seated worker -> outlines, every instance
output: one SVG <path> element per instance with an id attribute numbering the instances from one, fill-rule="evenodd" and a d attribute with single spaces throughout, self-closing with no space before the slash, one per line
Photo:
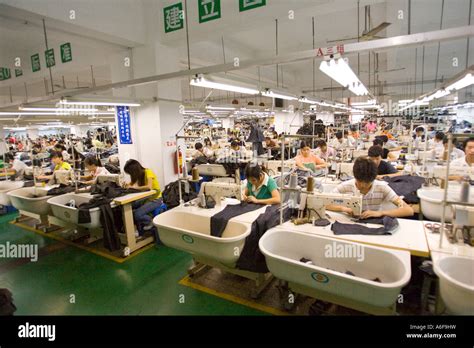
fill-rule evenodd
<path id="1" fill-rule="evenodd" d="M 250 163 L 246 166 L 245 173 L 248 182 L 244 192 L 243 198 L 246 202 L 267 205 L 280 204 L 280 194 L 276 183 L 274 179 L 268 176 L 268 174 L 264 172 L 260 166 Z"/>
<path id="2" fill-rule="evenodd" d="M 278 147 L 277 143 L 269 137 L 266 137 L 265 140 L 266 148 L 269 149 L 275 148 Z"/>
<path id="3" fill-rule="evenodd" d="M 96 181 L 98 176 L 103 175 L 110 175 L 110 173 L 106 168 L 102 167 L 100 160 L 96 157 L 95 156 L 91 156 L 85 158 L 84 162 L 86 170 L 89 172 L 89 175 L 83 176 L 80 178 L 87 181 L 84 181 L 85 184 L 90 185 L 95 184 Z"/>
<path id="4" fill-rule="evenodd" d="M 51 159 L 54 166 L 53 171 L 53 172 L 61 170 L 70 170 L 72 169 L 70 164 L 64 161 L 63 160 L 62 153 L 60 152 L 53 152 L 51 156 Z M 37 179 L 42 180 L 51 180 L 53 177 L 53 175 L 41 175 L 37 177 Z"/>
<path id="5" fill-rule="evenodd" d="M 25 163 L 20 160 L 14 158 L 14 156 L 10 153 L 5 153 L 5 162 L 10 165 L 10 168 L 8 168 L 8 173 L 10 174 L 11 178 L 17 181 L 23 180 L 24 178 L 24 173 L 26 169 L 28 167 Z"/>
<path id="6" fill-rule="evenodd" d="M 319 157 L 315 155 L 311 154 L 311 148 L 303 140 L 300 145 L 300 154 L 295 157 L 296 165 L 297 168 L 306 171 L 310 171 L 314 172 L 318 169 L 326 168 L 327 166 L 326 162 Z"/>
<path id="7" fill-rule="evenodd" d="M 331 145 L 335 150 L 339 150 L 345 148 L 347 148 L 349 145 L 348 140 L 343 137 L 343 133 L 339 131 L 335 134 L 335 138 L 332 140 Z"/>
<path id="8" fill-rule="evenodd" d="M 384 137 L 383 139 L 381 135 L 380 137 L 376 137 L 373 142 L 373 146 L 378 146 L 382 147 L 383 152 L 382 155 L 382 159 L 391 161 L 395 161 L 397 160 L 397 156 L 392 152 L 388 149 L 384 147 Z"/>
<path id="9" fill-rule="evenodd" d="M 241 149 L 240 142 L 236 140 L 233 140 L 230 145 L 231 149 L 230 152 L 230 156 L 236 157 L 240 157 L 241 155 Z"/>
<path id="10" fill-rule="evenodd" d="M 445 135 L 443 132 L 439 131 L 435 134 L 434 138 L 429 140 L 428 143 L 428 149 L 432 149 L 436 151 L 442 151 L 443 145 L 443 140 L 445 136 Z"/>
<path id="11" fill-rule="evenodd" d="M 454 167 L 469 167 L 473 165 L 474 163 L 474 137 L 470 137 L 464 141 L 463 145 L 465 156 L 456 159 L 451 162 L 450 165 Z"/>
<path id="12" fill-rule="evenodd" d="M 321 139 L 318 143 L 317 148 L 315 152 L 315 154 L 325 161 L 327 162 L 330 157 L 334 158 L 334 160 L 337 156 L 337 152 L 332 147 L 328 147 L 326 141 L 322 140 Z"/>
<path id="13" fill-rule="evenodd" d="M 200 157 L 204 156 L 206 157 L 202 143 L 198 142 L 195 145 L 195 151 L 193 153 L 192 158 L 195 159 L 199 158 Z"/>
<path id="14" fill-rule="evenodd" d="M 350 194 L 354 195 L 359 193 L 363 195 L 362 202 L 362 211 L 361 218 L 364 219 L 374 217 L 381 217 L 385 216 L 396 217 L 408 217 L 414 214 L 412 207 L 408 205 L 390 188 L 386 182 L 376 180 L 377 174 L 377 167 L 373 160 L 366 157 L 360 157 L 355 160 L 353 168 L 354 179 L 342 183 L 335 188 L 333 192 L 335 193 Z M 333 211 L 346 213 L 352 215 L 353 211 L 348 207 L 333 205 L 328 205 L 326 208 Z M 398 207 L 390 210 L 381 210 L 381 204 L 385 202 L 391 202 Z"/>
<path id="15" fill-rule="evenodd" d="M 151 230 L 154 226 L 152 222 L 152 218 L 149 214 L 162 205 L 160 185 L 154 172 L 150 169 L 144 168 L 138 161 L 131 159 L 125 163 L 124 172 L 131 176 L 131 184 L 125 184 L 125 188 L 134 188 L 143 191 L 154 190 L 157 192 L 152 196 L 151 196 L 146 199 L 133 202 L 132 204 L 134 219 L 136 225 L 139 233 L 141 235 L 146 231 Z"/>
<path id="16" fill-rule="evenodd" d="M 458 159 L 464 159 L 465 155 L 464 151 L 461 150 L 456 147 L 456 139 L 453 139 L 453 144 L 451 152 L 451 161 L 455 160 Z M 441 159 L 447 159 L 448 143 L 448 138 L 446 135 L 443 139 L 442 144 L 443 142 L 443 148 L 436 151 L 436 156 Z M 451 163 L 453 166 L 452 162 Z"/>
<path id="17" fill-rule="evenodd" d="M 65 146 L 63 144 L 59 143 L 58 143 L 54 146 L 53 151 L 60 152 L 62 153 L 63 159 L 64 161 L 68 161 L 70 158 L 70 157 L 67 151 Z"/>
<path id="18" fill-rule="evenodd" d="M 414 133 L 413 138 L 415 141 L 422 142 L 425 140 L 424 129 L 424 128 L 420 126 L 415 129 L 415 135 Z"/>
<path id="19" fill-rule="evenodd" d="M 219 148 L 218 144 L 213 145 L 210 139 L 209 138 L 205 138 L 204 141 L 204 154 L 209 158 L 213 157 L 214 155 L 214 150 L 218 149 Z"/>
<path id="20" fill-rule="evenodd" d="M 343 135 L 347 140 L 349 147 L 355 147 L 357 143 L 356 139 L 352 136 L 352 132 L 344 131 Z"/>
<path id="21" fill-rule="evenodd" d="M 377 145 L 369 148 L 368 151 L 368 156 L 376 165 L 378 170 L 378 174 L 376 178 L 380 180 L 384 177 L 388 177 L 397 176 L 402 174 L 402 172 L 398 172 L 396 168 L 391 165 L 390 163 L 382 159 L 383 151 L 384 150 L 381 146 Z"/>

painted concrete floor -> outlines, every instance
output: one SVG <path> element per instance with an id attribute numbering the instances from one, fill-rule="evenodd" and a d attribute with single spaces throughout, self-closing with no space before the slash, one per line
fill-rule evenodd
<path id="1" fill-rule="evenodd" d="M 37 262 L 23 259 L 0 259 L 0 288 L 7 288 L 12 292 L 17 310 L 14 315 L 266 315 L 266 313 L 178 284 L 179 280 L 183 278 L 191 262 L 191 258 L 188 254 L 162 246 L 150 248 L 129 260 L 120 264 L 76 247 L 63 244 L 8 223 L 17 216 L 10 214 L 0 217 L 0 244 L 20 244 L 33 243 L 38 245 L 40 255 Z"/>

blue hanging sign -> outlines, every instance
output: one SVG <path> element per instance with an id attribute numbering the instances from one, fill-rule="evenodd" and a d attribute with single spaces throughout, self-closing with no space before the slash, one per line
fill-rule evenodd
<path id="1" fill-rule="evenodd" d="M 130 114 L 130 110 L 128 106 L 116 106 L 117 124 L 118 128 L 117 130 L 119 134 L 120 144 L 132 144 Z"/>

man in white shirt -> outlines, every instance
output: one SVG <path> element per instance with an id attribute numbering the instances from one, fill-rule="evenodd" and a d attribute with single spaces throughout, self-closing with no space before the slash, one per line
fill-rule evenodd
<path id="1" fill-rule="evenodd" d="M 437 131 L 433 139 L 430 139 L 428 142 L 428 149 L 432 149 L 436 151 L 439 151 L 440 148 L 443 148 L 443 140 L 445 136 L 443 132 L 439 131 L 438 133 Z"/>
<path id="2" fill-rule="evenodd" d="M 23 162 L 20 160 L 16 159 L 15 160 L 13 155 L 9 153 L 7 153 L 6 155 L 5 153 L 5 158 L 6 162 L 10 164 L 11 166 L 9 170 L 12 174 L 11 176 L 15 178 L 15 180 L 20 181 L 18 180 L 23 180 L 25 171 L 28 166 Z"/>
<path id="3" fill-rule="evenodd" d="M 353 171 L 355 179 L 344 182 L 337 186 L 334 190 L 335 193 L 352 194 L 363 194 L 361 219 L 365 219 L 375 217 L 381 217 L 385 216 L 396 217 L 403 217 L 412 216 L 414 213 L 413 209 L 408 205 L 390 188 L 386 182 L 376 180 L 378 170 L 376 164 L 372 160 L 367 157 L 358 157 L 354 163 Z M 352 209 L 343 206 L 335 205 L 329 205 L 325 208 L 329 210 L 343 212 L 352 215 Z M 381 206 L 383 202 L 391 202 L 398 208 L 387 210 L 380 210 Z"/>
<path id="4" fill-rule="evenodd" d="M 343 137 L 343 133 L 342 132 L 338 132 L 334 135 L 337 136 L 332 140 L 331 145 L 335 150 L 338 150 L 349 147 L 348 140 Z"/>
<path id="5" fill-rule="evenodd" d="M 448 139 L 446 135 L 443 139 L 442 144 L 443 142 L 443 146 L 444 147 L 440 148 L 439 147 L 435 148 L 436 158 L 441 159 L 443 159 L 445 152 L 447 152 L 448 148 Z M 450 157 L 452 161 L 458 159 L 464 159 L 465 155 L 464 151 L 463 151 L 459 149 L 453 145 L 451 152 L 451 157 Z"/>
<path id="6" fill-rule="evenodd" d="M 454 160 L 449 164 L 453 166 L 453 167 L 457 166 L 458 167 L 469 167 L 473 165 L 474 163 L 474 137 L 473 137 L 466 139 L 463 144 L 465 155 L 464 157 L 458 158 Z"/>

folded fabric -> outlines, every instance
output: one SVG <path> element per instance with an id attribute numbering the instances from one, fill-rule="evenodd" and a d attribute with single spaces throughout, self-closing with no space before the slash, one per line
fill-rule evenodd
<path id="1" fill-rule="evenodd" d="M 394 233 L 397 229 L 399 225 L 398 220 L 395 218 L 385 216 L 382 218 L 377 218 L 361 219 L 356 221 L 360 223 L 382 224 L 383 227 L 376 228 L 372 228 L 358 224 L 343 224 L 345 223 L 334 222 L 331 228 L 335 235 L 355 234 L 368 235 L 390 235 Z"/>
<path id="2" fill-rule="evenodd" d="M 262 205 L 251 203 L 242 202 L 242 203 L 234 205 L 229 205 L 225 207 L 222 211 L 212 216 L 210 220 L 210 225 L 211 235 L 215 237 L 221 237 L 226 227 L 229 220 L 235 217 L 258 209 L 263 207 Z"/>
<path id="3" fill-rule="evenodd" d="M 407 175 L 403 175 L 401 176 L 397 176 L 384 178 L 384 179 L 397 195 L 404 197 L 404 201 L 410 204 L 415 204 L 419 203 L 419 199 L 416 193 L 419 188 L 421 188 L 425 181 L 423 177 Z"/>

